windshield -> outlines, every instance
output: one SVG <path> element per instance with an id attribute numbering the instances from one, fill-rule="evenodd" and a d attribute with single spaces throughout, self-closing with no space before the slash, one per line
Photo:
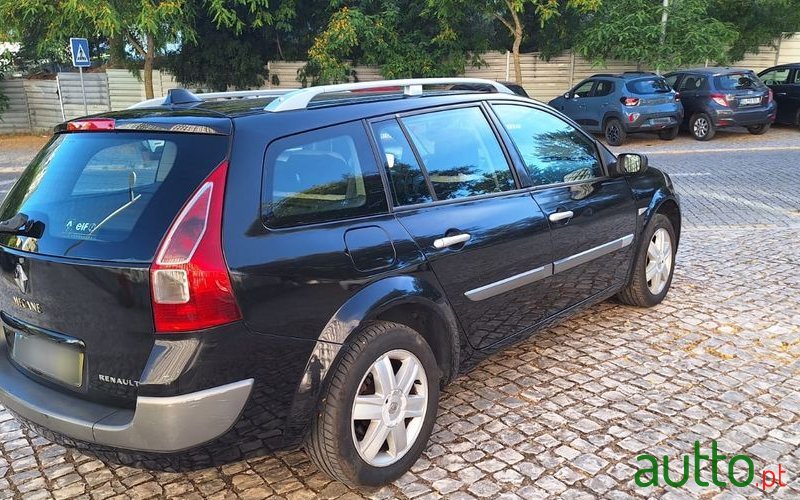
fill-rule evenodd
<path id="1" fill-rule="evenodd" d="M 751 72 L 743 72 L 741 73 L 735 73 L 724 75 L 716 76 L 715 79 L 716 86 L 718 90 L 732 90 L 755 89 L 760 89 L 764 88 L 764 84 Z"/>
<path id="2" fill-rule="evenodd" d="M 643 94 L 666 93 L 672 90 L 667 81 L 662 78 L 648 78 L 644 79 L 640 79 L 631 81 L 626 84 L 629 91 L 639 94 Z"/>
<path id="3" fill-rule="evenodd" d="M 119 132 L 57 134 L 34 159 L 11 190 L 0 208 L 0 220 L 7 220 L 21 213 L 44 228 L 41 234 L 31 235 L 0 234 L 0 244 L 33 252 L 49 255 L 113 261 L 150 262 L 158 245 L 181 206 L 202 181 L 225 157 L 228 137 L 195 134 Z"/>

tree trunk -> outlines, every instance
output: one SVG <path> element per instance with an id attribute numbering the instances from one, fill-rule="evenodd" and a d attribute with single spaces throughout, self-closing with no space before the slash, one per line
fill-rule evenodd
<path id="1" fill-rule="evenodd" d="M 125 41 L 121 35 L 118 34 L 108 37 L 110 58 L 109 63 L 109 68 L 124 68 L 125 58 Z"/>
<path id="2" fill-rule="evenodd" d="M 515 82 L 522 85 L 521 57 L 520 56 L 520 47 L 522 39 L 522 33 L 515 33 L 515 36 L 512 49 L 513 60 L 514 62 Z"/>
<path id="3" fill-rule="evenodd" d="M 155 56 L 155 42 L 153 34 L 146 34 L 146 50 L 144 58 L 144 63 L 143 74 L 145 90 L 145 98 L 150 99 L 154 98 L 153 79 L 153 67 Z"/>

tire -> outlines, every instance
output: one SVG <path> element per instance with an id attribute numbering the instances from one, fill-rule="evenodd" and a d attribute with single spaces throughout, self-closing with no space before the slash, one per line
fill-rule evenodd
<path id="1" fill-rule="evenodd" d="M 431 434 L 438 408 L 440 371 L 431 348 L 419 333 L 404 325 L 388 322 L 375 322 L 369 324 L 349 343 L 330 376 L 330 382 L 305 442 L 305 450 L 318 468 L 336 480 L 351 486 L 378 486 L 386 484 L 401 476 L 411 468 L 423 451 Z M 393 386 L 401 369 L 412 368 L 418 362 L 415 381 L 406 386 L 412 389 L 404 396 L 386 390 L 382 385 Z M 376 420 L 352 420 L 357 395 L 367 402 L 372 395 L 379 396 L 378 404 L 362 404 L 362 410 L 378 411 Z M 390 433 L 374 440 L 381 445 L 370 449 L 378 451 L 373 455 L 365 443 L 368 434 L 380 430 Z M 401 427 L 406 430 L 407 446 L 392 453 L 392 447 L 398 447 L 394 432 Z M 409 418 L 405 412 L 414 399 L 416 412 Z M 387 356 L 390 369 L 397 371 L 386 377 L 379 377 L 380 373 L 387 374 Z M 380 403 L 387 391 L 393 399 Z M 427 402 L 420 400 L 427 393 Z"/>
<path id="2" fill-rule="evenodd" d="M 619 300 L 625 304 L 642 307 L 652 307 L 663 301 L 670 288 L 674 271 L 676 247 L 675 243 L 676 239 L 674 229 L 669 219 L 664 214 L 656 214 L 646 229 L 636 254 L 634 265 L 634 270 L 630 283 L 616 295 Z M 650 255 L 651 245 L 656 245 L 657 235 L 668 236 L 669 240 L 669 254 L 664 253 L 662 257 L 669 262 L 658 261 L 660 255 Z M 662 262 L 661 267 L 657 264 L 654 268 L 657 275 L 661 277 L 660 286 L 656 286 L 655 275 L 652 281 L 647 279 L 647 267 L 654 261 Z M 659 267 L 666 270 L 666 273 L 658 273 Z"/>
<path id="3" fill-rule="evenodd" d="M 678 134 L 679 128 L 680 127 L 676 126 L 671 128 L 662 130 L 658 132 L 659 138 L 663 140 L 674 140 Z"/>
<path id="4" fill-rule="evenodd" d="M 690 119 L 689 128 L 694 138 L 700 141 L 707 141 L 712 139 L 716 132 L 716 128 L 709 116 L 705 113 L 697 113 Z"/>
<path id="5" fill-rule="evenodd" d="M 621 121 L 615 118 L 608 119 L 604 128 L 604 132 L 607 143 L 612 146 L 621 146 L 626 139 L 627 135 Z"/>
<path id="6" fill-rule="evenodd" d="M 765 123 L 759 125 L 747 127 L 747 129 L 751 134 L 756 135 L 762 135 L 766 133 L 770 128 L 771 123 Z"/>

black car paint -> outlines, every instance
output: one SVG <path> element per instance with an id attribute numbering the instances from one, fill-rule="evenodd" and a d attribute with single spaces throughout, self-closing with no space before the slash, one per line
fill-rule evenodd
<path id="1" fill-rule="evenodd" d="M 759 73 L 758 76 L 762 77 L 766 74 L 772 71 L 785 69 L 789 71 L 786 81 L 795 83 L 788 83 L 768 85 L 773 91 L 775 101 L 777 105 L 777 113 L 776 122 L 789 125 L 800 126 L 800 63 L 781 65 L 769 68 Z"/>
<path id="2" fill-rule="evenodd" d="M 547 108 L 513 96 L 460 94 L 353 104 L 274 114 L 250 112 L 228 119 L 210 111 L 145 111 L 111 115 L 137 122 L 153 120 L 166 124 L 198 119 L 232 135 L 223 224 L 223 249 L 243 318 L 240 322 L 190 334 L 154 336 L 147 267 L 49 258 L 0 247 L 0 308 L 35 326 L 38 315 L 13 307 L 14 268 L 21 257 L 31 266 L 33 296 L 58 317 L 52 329 L 80 337 L 82 332 L 112 329 L 128 333 L 102 338 L 87 349 L 90 385 L 78 396 L 128 407 L 136 396 L 168 396 L 192 392 L 252 376 L 257 381 L 243 417 L 259 428 L 235 429 L 231 433 L 256 432 L 270 449 L 299 445 L 325 386 L 328 373 L 354 332 L 371 320 L 411 316 L 432 326 L 429 341 L 448 347 L 438 354 L 445 382 L 504 346 L 522 339 L 560 317 L 613 295 L 628 279 L 634 249 L 647 222 L 661 205 L 673 203 L 677 211 L 677 197 L 663 174 L 651 168 L 639 176 L 595 179 L 591 184 L 592 195 L 579 202 L 569 199 L 570 186 L 531 188 L 519 158 L 503 130 L 498 131 L 521 184 L 512 192 L 400 209 L 387 208 L 385 213 L 355 220 L 335 221 L 293 228 L 270 229 L 263 222 L 260 205 L 265 153 L 270 143 L 288 135 L 339 123 L 365 120 L 424 109 L 500 100 Z M 548 285 L 520 290 L 519 321 L 505 328 L 491 329 L 494 303 L 470 310 L 475 303 L 459 303 L 464 289 L 503 277 L 628 232 L 636 236 L 627 250 L 564 273 Z M 567 205 L 578 212 L 573 226 L 556 228 L 558 247 L 551 249 L 545 210 Z M 462 247 L 432 252 L 429 241 L 453 229 L 475 232 L 475 239 Z M 101 387 L 94 376 L 101 373 L 138 382 L 136 387 Z M 580 284 L 582 268 L 597 277 L 588 291 Z M 386 238 L 371 230 L 349 239 L 348 231 L 379 227 Z M 598 143 L 606 167 L 615 157 Z M 468 258 L 468 273 L 462 277 L 465 266 L 452 256 Z M 477 213 L 497 211 L 491 219 Z"/>

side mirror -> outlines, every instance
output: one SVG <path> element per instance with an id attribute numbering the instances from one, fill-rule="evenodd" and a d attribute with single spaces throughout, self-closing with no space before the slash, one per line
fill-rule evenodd
<path id="1" fill-rule="evenodd" d="M 635 175 L 643 173 L 648 167 L 648 158 L 645 154 L 627 153 L 622 153 L 617 156 L 617 160 L 614 164 L 610 165 L 610 173 L 612 177 L 616 177 L 630 175 Z"/>
<path id="2" fill-rule="evenodd" d="M 572 96 L 571 92 L 566 92 L 563 97 L 566 99 L 570 99 Z"/>

